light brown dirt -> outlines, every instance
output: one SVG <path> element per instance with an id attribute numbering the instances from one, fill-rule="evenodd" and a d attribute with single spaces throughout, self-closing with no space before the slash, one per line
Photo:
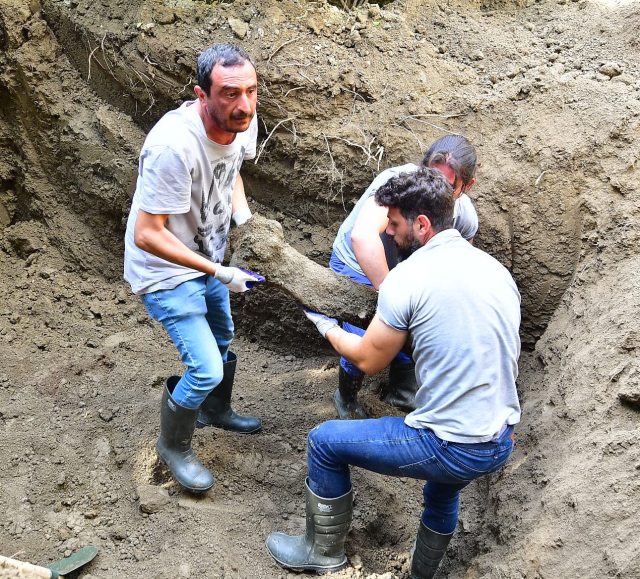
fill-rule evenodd
<path id="1" fill-rule="evenodd" d="M 447 131 L 464 133 L 477 145 L 482 164 L 472 194 L 481 218 L 477 243 L 510 267 L 523 295 L 523 352 L 519 385 L 524 411 L 515 454 L 505 471 L 465 489 L 459 527 L 439 577 L 481 579 L 640 578 L 640 542 L 635 531 L 640 487 L 638 352 L 640 348 L 640 266 L 638 259 L 640 64 L 638 60 L 640 8 L 637 2 L 594 0 L 527 3 L 405 0 L 345 12 L 322 2 L 277 1 L 210 4 L 188 0 L 4 0 L 0 5 L 0 429 L 0 553 L 43 565 L 91 542 L 101 553 L 78 574 L 82 578 L 294 577 L 271 562 L 263 543 L 270 530 L 302 530 L 306 432 L 335 414 L 330 400 L 337 383 L 337 360 L 296 307 L 295 300 L 275 288 L 260 288 L 233 299 L 239 360 L 236 406 L 262 416 L 265 431 L 251 438 L 206 429 L 195 433 L 196 450 L 218 478 L 214 489 L 203 499 L 183 494 L 156 460 L 153 448 L 163 379 L 182 370 L 173 346 L 121 280 L 123 230 L 144 133 L 166 109 L 191 96 L 196 55 L 209 43 L 240 42 L 255 57 L 260 76 L 261 155 L 243 170 L 253 209 L 283 225 L 286 243 L 326 267 L 336 229 L 375 173 L 389 166 L 419 159 L 430 141 Z M 355 471 L 356 513 L 347 547 L 351 566 L 336 577 L 407 578 L 407 559 L 421 512 L 421 483 Z M 385 376 L 369 380 L 362 399 L 372 417 L 390 412 L 376 394 Z M 149 496 L 149 486 L 168 490 L 168 499 Z"/>

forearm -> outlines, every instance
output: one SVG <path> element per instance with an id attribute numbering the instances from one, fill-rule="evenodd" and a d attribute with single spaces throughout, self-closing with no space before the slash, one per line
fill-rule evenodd
<path id="1" fill-rule="evenodd" d="M 137 235 L 135 239 L 136 245 L 145 251 L 163 259 L 167 261 L 211 275 L 215 275 L 215 264 L 203 256 L 191 250 L 166 228 L 155 231 L 144 231 Z"/>
<path id="2" fill-rule="evenodd" d="M 242 177 L 238 175 L 234 188 L 232 199 L 232 217 L 237 226 L 241 225 L 251 217 L 251 211 L 248 205 Z"/>
<path id="3" fill-rule="evenodd" d="M 377 367 L 374 359 L 366 354 L 362 347 L 363 341 L 362 337 L 348 332 L 339 327 L 336 327 L 326 332 L 326 338 L 340 355 L 345 358 L 367 374 L 372 375 L 382 370 L 385 366 Z"/>
<path id="4" fill-rule="evenodd" d="M 364 273 L 376 290 L 378 290 L 380 285 L 389 273 L 384 247 L 378 235 L 369 239 L 357 240 L 352 240 L 355 255 L 358 262 Z"/>

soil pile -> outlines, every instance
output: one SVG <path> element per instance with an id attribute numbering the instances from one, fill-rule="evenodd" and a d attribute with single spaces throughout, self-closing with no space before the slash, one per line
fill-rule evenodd
<path id="1" fill-rule="evenodd" d="M 463 133 L 477 145 L 483 165 L 471 193 L 480 215 L 479 244 L 511 269 L 523 294 L 523 353 L 519 386 L 524 410 L 516 454 L 503 473 L 474 483 L 463 494 L 460 524 L 439 576 L 496 579 L 640 577 L 639 539 L 634 531 L 638 499 L 639 429 L 640 269 L 638 254 L 640 66 L 638 60 L 639 4 L 590 0 L 530 3 L 399 1 L 386 6 L 368 5 L 346 12 L 323 2 L 241 0 L 230 5 L 188 1 L 5 0 L 0 7 L 0 355 L 0 449 L 5 465 L 0 474 L 0 552 L 43 565 L 92 542 L 101 549 L 98 558 L 80 573 L 80 577 L 290 577 L 270 560 L 262 541 L 271 530 L 298 532 L 304 527 L 305 434 L 318 422 L 335 417 L 331 399 L 337 380 L 337 363 L 289 297 L 276 289 L 257 289 L 234 300 L 239 361 L 236 406 L 263 417 L 264 433 L 244 438 L 210 429 L 196 432 L 196 450 L 218 478 L 214 489 L 204 499 L 184 495 L 157 462 L 153 451 L 163 379 L 182 370 L 173 346 L 122 281 L 122 234 L 145 132 L 163 112 L 192 95 L 196 54 L 214 42 L 237 42 L 254 56 L 260 76 L 261 141 L 257 163 L 245 165 L 244 174 L 253 209 L 282 223 L 287 244 L 325 266 L 337 228 L 373 176 L 388 166 L 419 160 L 428 143 L 445 132 Z M 351 566 L 337 577 L 407 577 L 408 557 L 421 509 L 421 483 L 355 471 L 356 511 L 348 546 Z M 384 375 L 371 379 L 362 401 L 372 417 L 390 412 L 375 395 Z"/>

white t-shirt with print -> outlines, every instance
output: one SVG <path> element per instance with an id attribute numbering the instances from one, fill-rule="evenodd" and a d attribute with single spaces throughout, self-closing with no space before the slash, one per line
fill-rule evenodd
<path id="1" fill-rule="evenodd" d="M 230 145 L 220 145 L 208 138 L 194 101 L 189 101 L 164 115 L 148 134 L 140 154 L 138 179 L 126 228 L 124 275 L 135 295 L 173 288 L 188 280 L 201 276 L 202 272 L 166 261 L 137 247 L 134 241 L 135 222 L 140 209 L 152 214 L 169 214 L 165 227 L 189 248 L 216 263 L 223 261 L 232 211 L 232 194 L 243 160 L 255 158 L 257 131 L 257 116 L 253 118 L 248 130 L 238 134 Z"/>

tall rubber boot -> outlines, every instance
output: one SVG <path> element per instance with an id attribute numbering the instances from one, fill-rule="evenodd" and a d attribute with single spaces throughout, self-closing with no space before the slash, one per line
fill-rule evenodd
<path id="1" fill-rule="evenodd" d="M 201 462 L 197 457 L 191 446 L 191 442 L 198 415 L 198 409 L 191 409 L 178 405 L 170 395 L 181 378 L 177 376 L 172 376 L 166 381 L 161 404 L 161 433 L 156 443 L 157 452 L 163 462 L 168 466 L 177 482 L 186 489 L 195 492 L 205 492 L 213 486 L 215 481 L 213 475 Z"/>
<path id="2" fill-rule="evenodd" d="M 223 379 L 209 394 L 201 405 L 196 427 L 212 426 L 244 434 L 256 433 L 261 430 L 262 425 L 260 419 L 253 416 L 238 415 L 231 407 L 231 398 L 237 362 L 237 355 L 229 350 L 227 357 L 227 361 L 223 363 Z"/>
<path id="3" fill-rule="evenodd" d="M 383 391 L 383 400 L 390 405 L 405 412 L 411 412 L 417 408 L 415 400 L 415 396 L 418 390 L 418 386 L 415 374 L 415 364 L 413 361 L 409 362 L 400 362 L 395 359 L 390 364 L 388 384 Z"/>
<path id="4" fill-rule="evenodd" d="M 358 401 L 358 393 L 362 386 L 364 378 L 364 374 L 355 375 L 349 374 L 341 365 L 339 368 L 339 386 L 334 395 L 334 404 L 341 420 L 354 419 L 366 419 L 367 415 Z"/>
<path id="5" fill-rule="evenodd" d="M 307 479 L 306 484 L 306 534 L 299 536 L 290 536 L 283 533 L 273 533 L 268 536 L 266 543 L 268 551 L 279 565 L 293 570 L 325 572 L 336 571 L 346 566 L 347 562 L 344 546 L 352 518 L 352 490 L 340 497 L 328 499 L 317 496 L 310 490 Z"/>
<path id="6" fill-rule="evenodd" d="M 426 527 L 421 520 L 412 561 L 411 574 L 411 579 L 432 579 L 435 574 L 444 555 L 453 533 L 447 534 L 440 534 Z"/>

